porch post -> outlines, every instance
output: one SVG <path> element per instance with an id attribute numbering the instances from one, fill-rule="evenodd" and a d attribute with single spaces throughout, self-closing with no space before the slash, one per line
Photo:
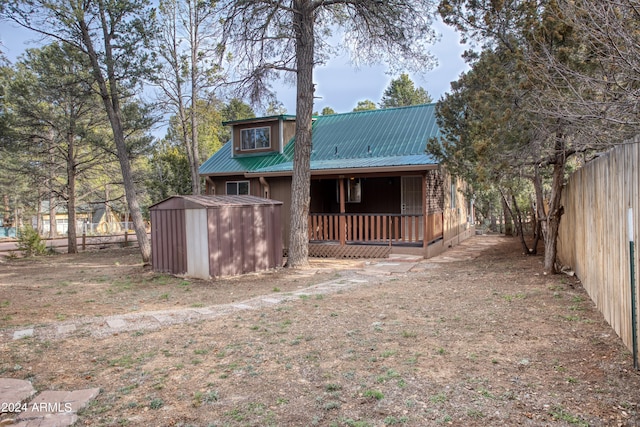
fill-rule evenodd
<path id="1" fill-rule="evenodd" d="M 340 176 L 338 180 L 339 184 L 339 200 L 340 206 L 339 227 L 339 231 L 340 245 L 343 246 L 346 244 L 346 225 L 344 213 L 345 213 L 345 196 L 344 177 Z"/>
<path id="2" fill-rule="evenodd" d="M 428 226 L 429 222 L 427 216 L 427 172 L 422 173 L 422 204 L 423 226 L 423 244 L 424 258 L 427 258 L 428 244 L 429 237 L 431 234 L 429 229 L 428 231 Z"/>

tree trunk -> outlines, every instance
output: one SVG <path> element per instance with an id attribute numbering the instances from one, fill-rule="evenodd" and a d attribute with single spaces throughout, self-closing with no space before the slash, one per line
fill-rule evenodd
<path id="1" fill-rule="evenodd" d="M 311 151 L 313 96 L 314 92 L 313 79 L 314 53 L 314 14 L 313 5 L 310 0 L 294 0 L 294 25 L 296 36 L 297 88 L 296 123 L 292 186 L 291 225 L 287 267 L 299 267 L 308 265 L 308 222 L 310 203 L 310 159 Z"/>
<path id="2" fill-rule="evenodd" d="M 11 222 L 11 210 L 9 200 L 9 195 L 4 193 L 3 198 L 3 226 L 5 227 L 9 227 L 12 225 Z"/>
<path id="3" fill-rule="evenodd" d="M 54 136 L 51 130 L 49 132 L 48 138 L 49 146 L 49 164 L 48 169 L 49 173 L 48 180 L 49 202 L 49 213 L 50 223 L 49 238 L 54 239 L 57 235 L 56 205 L 56 200 L 54 192 L 53 194 L 55 171 L 54 172 L 55 156 L 55 151 L 53 141 Z"/>
<path id="4" fill-rule="evenodd" d="M 114 131 L 114 137 L 116 144 L 118 156 L 122 172 L 125 194 L 141 253 L 143 263 L 148 264 L 151 258 L 151 248 L 149 239 L 147 234 L 132 175 L 126 144 L 124 140 L 122 125 L 118 114 L 112 124 Z"/>
<path id="5" fill-rule="evenodd" d="M 545 249 L 544 260 L 544 274 L 555 274 L 556 270 L 555 266 L 557 253 L 557 240 L 560 222 L 564 210 L 560 202 L 564 180 L 564 176 L 566 160 L 564 152 L 565 144 L 565 136 L 558 132 L 555 137 L 555 161 L 553 165 L 553 170 L 551 192 L 548 209 L 546 215 L 541 223 L 544 240 Z"/>
<path id="6" fill-rule="evenodd" d="M 75 192 L 76 176 L 75 150 L 74 141 L 74 135 L 71 131 L 67 137 L 67 185 L 68 189 L 67 200 L 68 224 L 68 231 L 67 235 L 68 245 L 68 253 L 78 254 L 76 226 L 76 196 Z"/>
<path id="7" fill-rule="evenodd" d="M 201 189 L 199 173 L 199 168 L 200 162 L 199 153 L 197 104 L 198 96 L 198 72 L 199 36 L 198 32 L 199 18 L 198 14 L 199 10 L 197 2 L 189 1 L 190 14 L 191 24 L 190 22 L 191 52 L 191 109 L 190 113 L 191 123 L 191 144 L 189 148 L 191 152 L 190 166 L 192 182 L 192 192 L 195 196 L 201 194 Z"/>
<path id="8" fill-rule="evenodd" d="M 544 239 L 545 247 L 544 268 L 544 272 L 548 274 L 555 274 L 556 270 L 555 266 L 557 253 L 557 240 L 559 229 L 560 221 L 563 214 L 563 208 L 560 204 L 560 199 L 564 177 L 564 160 L 561 164 L 555 164 L 554 169 L 552 183 L 551 198 L 549 206 L 549 212 L 545 221 L 542 222 L 542 228 Z"/>
<path id="9" fill-rule="evenodd" d="M 516 197 L 512 193 L 512 203 L 514 207 L 515 213 L 515 218 L 516 230 L 520 237 L 521 242 L 523 249 L 527 255 L 533 255 L 537 254 L 536 246 L 537 244 L 537 238 L 534 242 L 533 248 L 529 248 L 526 242 L 522 217 L 522 214 L 519 208 Z"/>
<path id="10" fill-rule="evenodd" d="M 36 229 L 39 235 L 43 236 L 44 235 L 43 224 L 42 205 L 42 201 L 40 196 L 39 194 L 38 199 L 36 205 Z"/>
<path id="11" fill-rule="evenodd" d="M 104 220 L 106 223 L 108 228 L 107 231 L 107 235 L 110 231 L 111 216 L 110 197 L 109 184 L 105 184 L 105 193 L 104 214 Z"/>
<path id="12" fill-rule="evenodd" d="M 500 190 L 500 193 L 502 200 L 503 207 L 505 211 L 505 222 L 506 220 L 507 214 L 513 221 L 516 230 L 516 234 L 519 234 L 521 245 L 525 254 L 530 254 L 530 251 L 526 242 L 524 234 L 522 230 L 522 220 L 515 196 L 511 194 L 513 209 L 511 208 L 507 202 L 506 197 L 502 190 Z M 515 210 L 515 216 L 513 210 Z"/>
<path id="13" fill-rule="evenodd" d="M 53 239 L 56 237 L 57 231 L 56 208 L 56 200 L 53 192 L 51 190 L 49 193 L 49 214 L 50 224 L 49 237 Z M 16 218 L 17 221 L 17 215 Z"/>
<path id="14" fill-rule="evenodd" d="M 173 45 L 170 50 L 175 82 L 175 101 L 177 105 L 177 112 L 180 123 L 182 143 L 186 153 L 190 171 L 192 186 L 192 194 L 200 194 L 196 192 L 193 169 L 194 160 L 192 154 L 191 146 L 192 146 L 189 134 L 189 121 L 187 117 L 187 113 L 185 107 L 185 100 L 183 92 L 183 88 L 182 77 L 180 73 L 180 59 L 178 56 L 178 38 L 177 33 L 174 32 L 174 36 L 172 38 Z"/>
<path id="15" fill-rule="evenodd" d="M 80 21 L 83 43 L 87 50 L 98 86 L 111 126 L 117 151 L 117 155 L 121 168 L 126 198 L 143 261 L 146 265 L 151 260 L 151 249 L 140 207 L 130 165 L 129 154 L 126 144 L 122 122 L 120 103 L 120 94 L 114 66 L 114 60 L 108 24 L 105 17 L 106 12 L 103 1 L 98 1 L 102 23 L 104 42 L 104 60 L 106 66 L 107 79 L 103 76 L 98 55 L 94 48 L 90 31 L 85 22 Z"/>
<path id="16" fill-rule="evenodd" d="M 504 226 L 504 234 L 508 236 L 513 236 L 513 215 L 511 209 L 508 204 L 507 200 L 504 194 L 503 195 L 501 191 L 502 199 L 503 210 Z"/>

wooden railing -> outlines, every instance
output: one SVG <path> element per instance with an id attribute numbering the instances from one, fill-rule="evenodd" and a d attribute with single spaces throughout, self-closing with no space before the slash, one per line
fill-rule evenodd
<path id="1" fill-rule="evenodd" d="M 385 243 L 391 244 L 396 243 L 418 243 L 424 241 L 424 217 L 420 214 L 413 215 L 399 214 L 329 214 L 319 213 L 310 215 L 309 222 L 309 241 L 360 242 Z M 440 225 L 440 230 L 429 229 L 428 241 L 433 240 L 434 232 L 442 234 L 442 221 L 428 216 L 428 224 Z M 341 222 L 344 228 L 343 236 L 340 236 Z M 440 214 L 436 215 L 441 218 Z"/>

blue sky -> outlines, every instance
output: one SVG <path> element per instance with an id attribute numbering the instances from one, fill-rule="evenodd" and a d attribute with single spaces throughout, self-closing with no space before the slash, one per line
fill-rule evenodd
<path id="1" fill-rule="evenodd" d="M 345 56 L 332 59 L 325 66 L 317 67 L 313 74 L 316 85 L 316 101 L 313 110 L 320 111 L 327 106 L 340 113 L 351 111 L 359 101 L 368 99 L 378 104 L 384 91 L 394 76 L 387 75 L 383 64 L 376 66 L 357 69 L 349 63 L 348 58 Z M 437 32 L 443 34 L 440 40 L 430 50 L 439 62 L 437 67 L 422 74 L 409 74 L 416 86 L 424 87 L 436 102 L 450 88 L 450 82 L 457 80 L 460 73 L 468 69 L 461 56 L 466 47 L 459 45 L 459 35 L 452 29 L 437 21 L 435 25 Z M 12 63 L 27 48 L 38 46 L 42 42 L 37 34 L 29 32 L 5 21 L 0 23 L 0 39 L 3 51 Z M 279 81 L 274 84 L 278 100 L 283 103 L 289 114 L 295 114 L 295 88 Z"/>
<path id="2" fill-rule="evenodd" d="M 368 99 L 378 104 L 381 100 L 384 91 L 390 83 L 391 79 L 399 77 L 387 75 L 383 64 L 373 67 L 364 67 L 357 69 L 350 65 L 347 56 L 331 59 L 325 66 L 317 67 L 314 71 L 314 81 L 316 85 L 316 91 L 315 96 L 320 98 L 315 101 L 314 110 L 319 112 L 325 107 L 330 107 L 339 113 L 352 111 L 359 101 Z M 416 85 L 424 88 L 436 102 L 446 92 L 450 90 L 450 82 L 457 80 L 460 74 L 469 69 L 461 57 L 466 47 L 459 44 L 459 35 L 451 28 L 437 21 L 435 30 L 443 36 L 433 47 L 431 51 L 438 61 L 438 66 L 432 70 L 419 75 L 408 73 Z M 277 86 L 278 100 L 283 103 L 289 114 L 295 114 L 295 87 L 286 86 L 281 84 Z"/>

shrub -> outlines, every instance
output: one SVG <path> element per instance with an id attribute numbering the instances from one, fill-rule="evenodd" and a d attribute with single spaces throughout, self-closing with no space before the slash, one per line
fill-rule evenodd
<path id="1" fill-rule="evenodd" d="M 46 254 L 46 244 L 37 231 L 32 226 L 28 225 L 18 230 L 17 235 L 18 242 L 17 243 L 18 250 L 22 252 L 25 257 L 33 256 Z"/>

